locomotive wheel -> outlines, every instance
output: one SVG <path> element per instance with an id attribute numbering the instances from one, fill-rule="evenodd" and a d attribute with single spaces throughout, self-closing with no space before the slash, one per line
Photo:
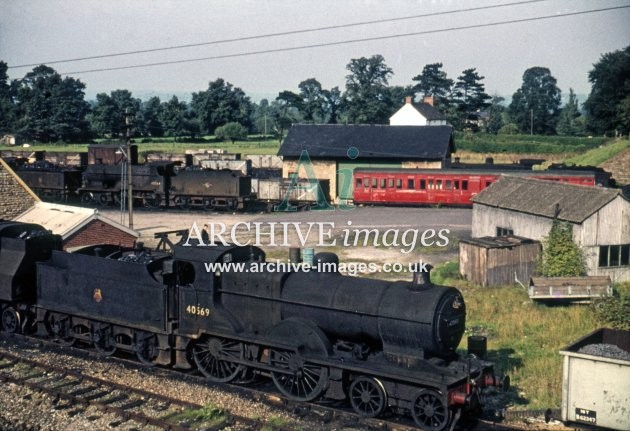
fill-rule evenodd
<path id="1" fill-rule="evenodd" d="M 20 328 L 21 319 L 19 313 L 15 309 L 11 307 L 6 307 L 2 312 L 2 328 L 4 332 L 11 333 L 15 333 L 19 332 Z"/>
<path id="2" fill-rule="evenodd" d="M 239 376 L 242 372 L 244 367 L 233 361 L 243 359 L 243 344 L 239 342 L 219 338 L 209 337 L 205 337 L 194 344 L 192 353 L 195 362 L 198 368 L 206 378 L 214 382 L 230 382 Z"/>
<path id="3" fill-rule="evenodd" d="M 187 197 L 176 197 L 174 200 L 175 204 L 181 209 L 185 210 L 190 208 L 191 203 L 191 199 Z"/>
<path id="4" fill-rule="evenodd" d="M 328 383 L 329 371 L 327 367 L 308 362 L 308 357 L 327 358 L 331 350 L 330 343 L 321 330 L 316 326 L 308 322 L 295 319 L 288 319 L 281 322 L 273 328 L 269 337 L 285 344 L 289 339 L 295 346 L 295 350 L 281 350 L 271 349 L 269 355 L 270 365 L 279 371 L 272 371 L 272 378 L 279 391 L 292 400 L 301 401 L 311 401 L 321 395 Z"/>
<path id="5" fill-rule="evenodd" d="M 71 326 L 71 320 L 69 316 L 61 314 L 58 315 L 48 312 L 45 318 L 45 324 L 48 332 L 55 342 L 63 346 L 70 347 L 76 342 Z"/>
<path id="6" fill-rule="evenodd" d="M 114 354 L 116 350 L 115 340 L 111 334 L 111 330 L 109 325 L 93 325 L 91 337 L 95 350 L 101 354 L 105 356 L 110 356 Z"/>
<path id="7" fill-rule="evenodd" d="M 151 197 L 144 200 L 147 207 L 154 208 L 159 208 L 160 204 L 161 204 L 162 198 L 159 194 L 155 194 L 155 195 Z"/>
<path id="8" fill-rule="evenodd" d="M 215 204 L 214 199 L 210 198 L 207 198 L 203 200 L 203 206 L 205 210 L 211 210 L 215 209 Z"/>
<path id="9" fill-rule="evenodd" d="M 107 206 L 109 203 L 109 198 L 107 194 L 106 193 L 102 193 L 97 195 L 97 201 L 99 205 L 103 206 Z"/>
<path id="10" fill-rule="evenodd" d="M 418 391 L 413 401 L 412 406 L 411 413 L 415 423 L 423 429 L 429 431 L 440 431 L 446 428 L 450 419 L 450 412 L 443 396 L 437 391 L 429 389 L 423 389 Z"/>
<path id="11" fill-rule="evenodd" d="M 89 192 L 85 193 L 84 192 L 81 196 L 81 203 L 84 204 L 90 204 L 94 201 L 94 197 L 93 193 Z"/>
<path id="12" fill-rule="evenodd" d="M 359 377 L 352 382 L 348 391 L 348 397 L 354 411 L 362 417 L 373 418 L 381 415 L 387 407 L 387 394 L 382 384 L 378 379 L 371 377 Z"/>
<path id="13" fill-rule="evenodd" d="M 284 395 L 293 400 L 300 401 L 310 401 L 315 399 L 322 393 L 326 386 L 328 381 L 328 368 L 305 361 L 301 355 L 295 352 L 276 350 L 270 350 L 270 363 L 273 367 L 283 371 L 272 372 L 272 378 L 276 386 Z"/>
<path id="14" fill-rule="evenodd" d="M 158 348 L 158 344 L 156 336 L 153 334 L 145 332 L 136 332 L 135 337 L 134 349 L 137 357 L 143 364 L 150 366 L 155 366 L 154 362 L 159 353 Z"/>

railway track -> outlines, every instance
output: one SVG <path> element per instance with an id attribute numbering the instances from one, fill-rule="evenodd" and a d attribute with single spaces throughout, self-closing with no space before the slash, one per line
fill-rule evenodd
<path id="1" fill-rule="evenodd" d="M 294 429 L 266 423 L 262 420 L 236 415 L 228 411 L 222 411 L 211 421 L 200 423 L 192 423 L 186 419 L 196 412 L 203 412 L 204 406 L 95 377 L 60 366 L 53 366 L 34 359 L 7 352 L 3 348 L 0 352 L 0 382 L 17 384 L 38 392 L 46 393 L 54 398 L 57 410 L 69 409 L 72 415 L 81 414 L 90 405 L 104 412 L 116 415 L 119 419 L 109 424 L 113 428 L 128 421 L 174 431 L 189 431 L 197 429 L 216 430 L 231 428 L 251 430 L 270 429 L 277 431 L 286 431 Z M 250 386 L 239 386 L 216 383 L 210 383 L 216 388 L 294 415 L 309 424 L 318 423 L 321 430 L 344 429 L 374 431 L 414 431 L 419 429 L 410 419 L 392 414 L 384 418 L 362 418 L 341 403 L 333 402 L 326 403 L 296 402 L 287 399 L 275 391 L 273 384 L 262 381 Z M 60 354 L 99 360 L 99 356 L 92 352 L 73 347 L 60 347 L 54 342 L 17 334 L 9 336 L 2 334 L 0 338 L 15 343 L 14 347 L 35 346 Z M 480 420 L 472 424 L 459 423 L 451 431 L 521 430 L 525 428 L 488 420 Z M 180 380 L 200 384 L 208 384 L 204 376 L 164 368 L 151 368 L 152 371 L 164 372 Z M 134 360 L 122 357 L 107 358 L 138 372 L 147 372 L 147 367 Z"/>

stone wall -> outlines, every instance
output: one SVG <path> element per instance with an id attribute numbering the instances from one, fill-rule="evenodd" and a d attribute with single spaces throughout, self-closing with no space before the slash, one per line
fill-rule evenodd
<path id="1" fill-rule="evenodd" d="M 23 184 L 7 164 L 0 159 L 0 219 L 11 219 L 15 217 L 28 209 L 39 200 L 27 186 Z"/>

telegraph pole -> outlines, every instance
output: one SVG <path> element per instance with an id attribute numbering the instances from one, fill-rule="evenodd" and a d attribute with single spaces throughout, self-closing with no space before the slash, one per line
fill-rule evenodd
<path id="1" fill-rule="evenodd" d="M 130 118 L 130 114 L 128 112 L 128 108 L 125 111 L 126 139 L 126 146 L 127 168 L 127 186 L 128 208 L 128 227 L 133 230 L 133 205 L 132 182 L 131 149 L 130 151 L 131 143 Z"/>

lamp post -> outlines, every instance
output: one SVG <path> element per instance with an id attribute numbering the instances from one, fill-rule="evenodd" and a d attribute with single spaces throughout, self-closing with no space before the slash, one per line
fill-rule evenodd
<path id="1" fill-rule="evenodd" d="M 127 108 L 125 111 L 126 139 L 126 145 L 127 167 L 127 186 L 128 208 L 128 227 L 133 230 L 133 202 L 132 179 L 131 154 L 130 146 L 131 147 L 130 119 L 130 115 Z"/>

